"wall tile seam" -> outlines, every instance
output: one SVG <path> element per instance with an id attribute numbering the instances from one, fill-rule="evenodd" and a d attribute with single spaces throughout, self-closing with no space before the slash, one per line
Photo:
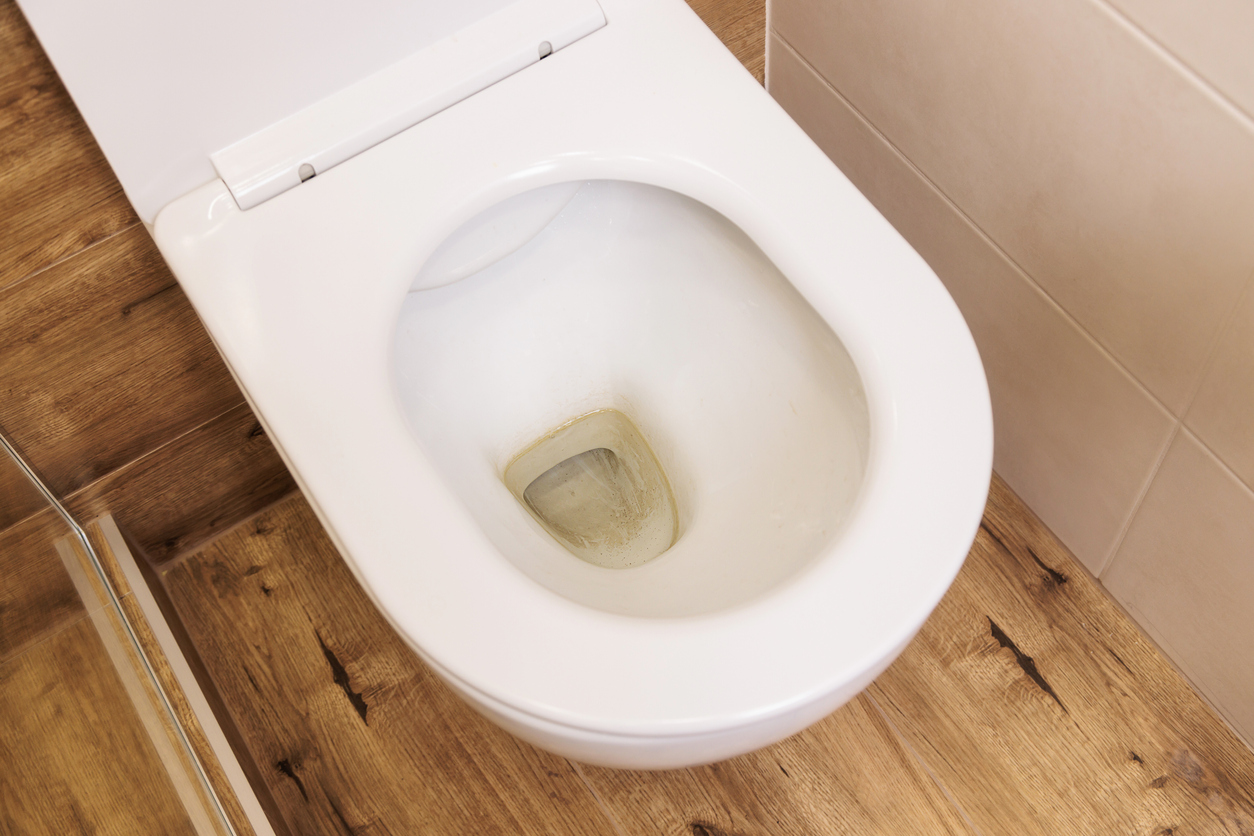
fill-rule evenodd
<path id="1" fill-rule="evenodd" d="M 1092 343 L 1162 409 L 1176 422 L 1184 420 L 1202 385 L 1224 336 L 1235 320 L 1238 306 L 1254 281 L 1254 272 L 1246 279 L 1212 334 L 1207 349 L 1192 375 L 1184 402 L 1178 412 L 1172 409 L 1145 384 L 1095 335 L 1081 323 L 1038 282 L 937 184 L 858 108 L 846 97 L 776 29 L 770 27 L 768 19 L 768 43 L 772 34 L 813 74 L 858 117 L 860 121 L 937 194 L 950 208 L 1027 281 L 1049 300 L 1051 306 L 1058 310 L 1072 326 L 1081 330 Z M 1254 138 L 1254 122 L 1242 116 L 1250 133 Z M 1104 0 L 1091 0 L 1096 4 L 1101 4 Z"/>
<path id="2" fill-rule="evenodd" d="M 1198 396 L 1217 359 L 1220 347 L 1229 334 L 1236 326 L 1237 317 L 1250 294 L 1254 294 L 1254 271 L 1251 274 L 1227 315 L 1227 319 L 1212 337 L 1212 343 L 1202 367 L 1202 371 L 1181 413 L 1181 424 L 1190 430 L 1190 434 L 1216 458 L 1223 462 L 1223 457 L 1202 439 L 1190 426 L 1190 416 Z M 1254 483 L 1236 474 L 1239 481 L 1248 488 L 1254 491 Z"/>
<path id="3" fill-rule="evenodd" d="M 824 77 L 775 29 L 769 28 L 770 33 L 800 62 L 855 114 L 859 120 L 919 177 L 991 247 L 1026 280 L 1060 313 L 1095 344 L 1101 354 L 1135 383 L 1172 419 L 1172 429 L 1121 530 L 1120 535 L 1103 565 L 1101 574 L 1105 574 L 1123 541 L 1169 450 L 1181 431 L 1201 446 L 1249 495 L 1250 500 L 1254 503 L 1254 491 L 1239 478 L 1226 464 L 1151 393 L 1115 358 L 1046 293 L 1043 289 L 946 195 Z M 1133 620 L 1143 625 L 1142 629 L 1151 633 L 1152 640 L 1163 647 L 1163 655 L 1171 661 L 1238 738 L 1253 749 L 1254 745 L 1236 726 L 1211 693 L 1202 687 L 1202 682 L 1180 660 L 1150 620 L 1128 602 L 1120 602 L 1133 616 Z M 1113 590 L 1101 581 L 1101 587 L 1116 600 L 1120 600 Z M 1202 370 L 1209 367 L 1209 358 Z"/>
<path id="4" fill-rule="evenodd" d="M 1231 329 L 1235 327 L 1236 320 L 1242 306 L 1254 285 L 1254 270 L 1245 281 L 1222 321 L 1211 336 L 1210 344 L 1200 367 L 1200 372 L 1194 382 L 1180 411 L 1180 419 L 1187 427 L 1189 415 L 1200 391 L 1216 360 L 1220 347 Z"/>
<path id="5" fill-rule="evenodd" d="M 1169 419 L 1170 429 L 1138 491 L 1136 499 L 1121 523 L 1116 540 L 1101 560 L 1100 567 L 1094 574 L 1098 578 L 1105 574 L 1124 539 L 1170 447 L 1182 425 L 1181 419 L 1144 385 L 1135 375 L 1060 304 L 1012 257 L 881 131 L 846 97 L 790 44 L 776 29 L 769 29 L 770 33 L 835 96 L 917 177 L 940 198 L 949 209 L 975 232 L 980 239 L 1038 294 L 1044 299 L 1048 306 L 1087 340 L 1104 360 L 1111 364 L 1158 408 Z M 1210 354 L 1196 376 L 1194 391 L 1199 388 Z M 1219 346 L 1216 340 L 1212 350 Z"/>
<path id="6" fill-rule="evenodd" d="M 1254 506 L 1254 485 L 1249 484 L 1238 474 L 1208 445 L 1186 425 L 1182 424 L 1180 430 L 1191 440 L 1198 445 L 1211 461 L 1218 465 L 1225 475 L 1231 478 L 1245 495 L 1249 502 Z"/>
<path id="7" fill-rule="evenodd" d="M 10 282 L 0 285 L 0 297 L 7 295 L 10 291 L 18 286 L 38 277 L 44 273 L 69 261 L 109 241 L 118 236 L 129 232 L 138 226 L 142 226 L 142 222 L 136 221 L 86 245 L 73 253 L 68 254 L 30 272 Z"/>
<path id="8" fill-rule="evenodd" d="M 1094 574 L 1105 588 L 1105 578 L 1113 563 L 1141 509 L 1145 499 L 1157 478 L 1160 469 L 1183 426 L 1181 421 L 1176 420 L 1166 440 L 1159 450 L 1153 465 L 1141 485 L 1129 512 L 1123 521 L 1113 543 L 1104 557 L 1098 570 Z"/>
<path id="9" fill-rule="evenodd" d="M 868 129 L 964 223 L 975 232 L 978 237 L 1043 299 L 1070 326 L 1080 333 L 1105 360 L 1111 364 L 1141 393 L 1146 397 L 1174 424 L 1180 424 L 1180 418 L 1138 378 L 1099 340 L 1042 287 L 1032 276 L 895 144 L 781 35 L 772 28 L 772 32 L 780 43 L 862 122 Z"/>
<path id="10" fill-rule="evenodd" d="M 1105 0 L 1088 0 L 1091 4 L 1130 34 L 1187 81 L 1205 97 L 1238 122 L 1247 133 L 1254 135 L 1254 115 L 1247 112 L 1204 75 L 1178 56 L 1165 44 L 1154 37 L 1128 16 Z"/>
<path id="11" fill-rule="evenodd" d="M 1218 466 L 1223 473 L 1236 483 L 1239 490 L 1244 493 L 1249 503 L 1254 507 L 1254 486 L 1247 482 L 1195 433 L 1185 424 L 1181 422 L 1177 425 L 1154 467 L 1153 475 L 1139 494 L 1132 513 L 1120 532 L 1115 544 L 1106 560 L 1098 577 L 1105 587 L 1105 577 L 1113 565 L 1115 558 L 1135 520 L 1148 493 L 1157 477 L 1162 464 L 1171 447 L 1182 434 L 1198 446 L 1211 461 Z"/>
<path id="12" fill-rule="evenodd" d="M 1188 426 L 1188 415 L 1214 363 L 1224 338 L 1233 327 L 1242 304 L 1254 285 L 1254 272 L 1252 272 L 1220 326 L 1216 328 L 1200 368 L 1166 443 L 1161 449 L 1148 478 L 1139 490 L 1130 514 L 1123 522 L 1112 546 L 1103 560 L 1097 576 L 1102 582 L 1113 565 L 1127 535 L 1133 525 L 1167 455 L 1182 430 L 1199 445 L 1248 491 L 1254 492 L 1254 486 L 1247 482 Z"/>
<path id="13" fill-rule="evenodd" d="M 1211 709 L 1238 740 L 1254 751 L 1254 729 L 1248 734 L 1236 723 L 1210 689 L 1204 685 L 1205 680 L 1197 676 L 1185 662 L 1185 655 L 1177 653 L 1165 635 L 1145 613 L 1131 602 L 1103 585 L 1107 592 L 1133 623 L 1138 626 L 1143 636 L 1155 650 L 1191 687 L 1205 705 Z"/>

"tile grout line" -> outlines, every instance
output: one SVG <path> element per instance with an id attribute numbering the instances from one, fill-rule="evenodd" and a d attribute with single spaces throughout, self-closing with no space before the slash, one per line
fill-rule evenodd
<path id="1" fill-rule="evenodd" d="M 142 221 L 136 221 L 101 238 L 73 252 L 55 260 L 11 282 L 0 287 L 0 294 L 5 294 L 11 289 L 27 282 L 105 243 L 142 225 Z"/>
<path id="2" fill-rule="evenodd" d="M 1216 331 L 1210 348 L 1200 364 L 1187 399 L 1178 416 L 1138 378 L 1100 341 L 1058 302 L 1013 258 L 1002 248 L 849 100 L 814 67 L 777 31 L 769 30 L 790 53 L 854 114 L 859 121 L 895 155 L 998 255 L 1070 325 L 1080 333 L 1144 395 L 1171 420 L 1172 429 L 1119 531 L 1114 543 L 1102 560 L 1101 568 L 1095 575 L 1099 580 L 1109 568 L 1153 482 L 1171 444 L 1184 426 L 1184 418 L 1196 397 L 1222 337 L 1235 318 L 1238 306 L 1254 286 L 1254 274 L 1247 280 L 1224 321 Z M 1215 455 L 1194 433 L 1188 433 Z M 1247 488 L 1254 489 L 1238 476 L 1238 480 Z"/>
<path id="3" fill-rule="evenodd" d="M 69 492 L 63 499 L 67 505 L 74 503 L 76 499 L 95 486 L 111 478 L 124 473 L 138 466 L 147 459 L 164 449 L 184 439 L 201 430 L 209 424 L 238 409 L 242 406 L 247 406 L 251 412 L 251 408 L 245 399 L 240 401 L 171 438 L 154 448 L 146 451 L 91 481 Z"/>
<path id="4" fill-rule="evenodd" d="M 55 639 L 63 633 L 79 624 L 83 621 L 91 618 L 91 612 L 87 611 L 85 603 L 84 610 L 81 614 L 57 628 L 44 633 L 24 646 L 14 654 L 0 660 L 0 668 L 18 660 L 34 650 Z"/>
<path id="5" fill-rule="evenodd" d="M 44 505 L 22 517 L 13 521 L 7 525 L 0 529 L 0 532 L 6 532 L 18 526 L 29 522 L 34 518 L 41 514 L 49 511 L 48 506 Z M 5 434 L 0 429 L 0 436 Z"/>
<path id="6" fill-rule="evenodd" d="M 1195 433 L 1188 426 L 1182 425 L 1181 430 L 1190 440 L 1197 444 L 1208 457 L 1220 467 L 1221 471 L 1236 482 L 1241 490 L 1248 494 L 1250 499 L 1254 500 L 1254 486 L 1251 486 L 1238 474 L 1212 449 Z"/>
<path id="7" fill-rule="evenodd" d="M 1211 343 L 1204 357 L 1197 377 L 1181 410 L 1180 421 L 1184 423 L 1192 407 L 1215 360 L 1224 337 L 1233 326 L 1243 304 L 1254 288 L 1254 271 L 1252 271 L 1242 287 L 1222 323 L 1215 330 L 1211 338 Z"/>
<path id="8" fill-rule="evenodd" d="M 808 61 L 777 31 L 772 30 L 781 43 L 807 71 L 814 75 L 830 93 L 839 99 L 870 132 L 890 150 L 928 188 L 1000 258 L 1063 318 L 1067 324 L 1074 328 L 1140 392 L 1162 411 L 1176 421 L 1174 412 L 1138 378 L 1099 340 L 1046 290 L 1005 250 L 876 126 L 842 93 Z"/>
<path id="9" fill-rule="evenodd" d="M 888 726 L 898 741 L 927 774 L 946 799 L 957 812 L 961 818 L 977 836 L 983 836 L 982 832 L 961 806 L 953 795 L 915 748 L 904 736 L 867 688 L 862 693 Z"/>
<path id="10" fill-rule="evenodd" d="M 1254 272 L 1252 272 L 1241 294 L 1234 305 L 1228 320 L 1217 333 L 1212 350 L 1208 356 L 1201 376 L 1181 419 L 1182 429 L 1211 455 L 1239 482 L 1247 489 L 1254 493 L 1254 485 L 1239 474 L 1206 442 L 1187 425 L 1187 416 L 1200 392 L 1206 374 L 1210 369 L 1218 353 L 1222 339 L 1233 326 L 1240 308 L 1254 293 Z"/>
<path id="11" fill-rule="evenodd" d="M 156 563 L 140 549 L 132 549 L 143 554 L 145 559 L 164 585 L 165 576 L 204 552 L 226 536 L 264 515 L 271 512 L 280 505 L 299 495 L 303 500 L 304 495 L 298 486 L 294 486 L 291 490 L 226 528 L 216 532 L 204 539 L 179 550 L 173 556 Z"/>
<path id="12" fill-rule="evenodd" d="M 1182 432 L 1200 446 L 1220 465 L 1222 469 L 1249 491 L 1254 492 L 1254 487 L 1249 484 L 1238 474 L 1207 444 L 1187 426 L 1186 420 L 1218 353 L 1222 339 L 1232 327 L 1241 306 L 1254 289 L 1254 273 L 1251 273 L 1222 325 L 1216 330 L 1193 387 L 1179 417 L 1175 419 L 1175 424 L 1142 489 L 1138 494 L 1130 512 L 1096 575 L 1099 582 L 1112 565 L 1142 505 L 1152 486 L 1171 447 Z"/>
<path id="13" fill-rule="evenodd" d="M 1110 597 L 1123 615 L 1136 627 L 1140 635 L 1201 700 L 1234 737 L 1254 752 L 1254 737 L 1248 738 L 1221 708 L 1219 701 L 1213 698 L 1200 684 L 1201 680 L 1194 676 L 1193 671 L 1182 662 L 1183 656 L 1178 656 L 1170 649 L 1174 646 L 1156 628 L 1152 633 L 1148 625 L 1154 624 L 1139 609 L 1129 602 L 1125 603 L 1111 594 Z"/>
<path id="14" fill-rule="evenodd" d="M 1139 512 L 1141 507 L 1153 484 L 1169 451 L 1183 427 L 1183 422 L 1176 417 L 1171 431 L 1161 448 L 1148 474 L 1139 490 L 1130 510 L 1121 526 L 1111 547 L 1104 557 L 1098 570 L 1092 574 L 1104 588 L 1108 588 L 1102 578 L 1113 564 L 1114 560 Z"/>
<path id="15" fill-rule="evenodd" d="M 1091 0 L 1092 4 L 1166 63 L 1211 102 L 1226 112 L 1248 132 L 1254 133 L 1254 116 L 1248 113 L 1199 71 L 1195 69 L 1166 45 L 1143 28 L 1130 17 L 1106 0 Z"/>
<path id="16" fill-rule="evenodd" d="M 571 766 L 593 798 L 599 808 L 610 823 L 615 833 L 619 836 L 628 836 L 626 831 L 601 797 L 584 772 L 582 763 L 569 758 L 565 759 Z"/>

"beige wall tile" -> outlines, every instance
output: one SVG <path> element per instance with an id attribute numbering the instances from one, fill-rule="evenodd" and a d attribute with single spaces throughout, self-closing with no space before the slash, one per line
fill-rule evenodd
<path id="1" fill-rule="evenodd" d="M 1149 631 L 1192 680 L 1248 740 L 1254 740 L 1254 602 L 1254 492 L 1250 491 L 1185 429 L 1173 443 L 1103 582 Z"/>
<path id="2" fill-rule="evenodd" d="M 976 338 L 989 380 L 995 419 L 995 468 L 1092 572 L 1100 571 L 1167 441 L 1175 421 L 1104 352 L 1029 281 L 787 47 L 778 39 L 772 41 L 768 74 L 772 94 L 934 268 L 956 300 Z"/>
<path id="3" fill-rule="evenodd" d="M 1254 488 L 1254 285 L 1247 290 L 1220 343 L 1186 419 L 1186 425 L 1250 486 Z"/>
<path id="4" fill-rule="evenodd" d="M 1094 0 L 1007 3 L 984 0 L 772 0 L 772 25 L 1019 265 L 1174 412 L 1184 408 L 1200 376 L 1216 327 L 1234 302 L 1254 260 L 1254 134 Z"/>
<path id="5" fill-rule="evenodd" d="M 1246 0 L 1191 0 L 1187 3 L 1176 0 L 1108 0 L 1111 4 L 1230 99 L 1247 114 L 1254 116 L 1254 4 Z"/>

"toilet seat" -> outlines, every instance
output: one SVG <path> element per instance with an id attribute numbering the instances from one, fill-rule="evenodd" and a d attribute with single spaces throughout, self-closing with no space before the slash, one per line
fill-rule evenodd
<path id="1" fill-rule="evenodd" d="M 363 587 L 415 651 L 478 709 L 526 739 L 584 760 L 626 766 L 675 766 L 726 757 L 793 733 L 853 697 L 905 647 L 957 574 L 979 523 L 991 468 L 991 416 L 979 357 L 958 311 L 926 264 L 758 86 L 684 5 L 676 0 L 603 0 L 606 27 L 296 188 L 242 212 L 221 180 L 208 183 L 170 204 L 156 219 L 154 237 L 299 483 Z M 872 445 L 866 480 L 853 520 L 823 558 L 759 600 L 726 611 L 680 619 L 632 619 L 583 607 L 542 588 L 502 558 L 421 451 L 399 410 L 389 373 L 391 338 L 400 304 L 427 257 L 462 223 L 512 194 L 560 182 L 590 179 L 632 180 L 680 192 L 719 211 L 749 235 L 837 332 L 862 373 L 870 412 Z"/>

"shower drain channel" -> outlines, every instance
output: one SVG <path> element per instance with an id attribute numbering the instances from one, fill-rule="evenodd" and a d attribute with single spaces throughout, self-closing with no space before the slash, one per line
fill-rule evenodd
<path id="1" fill-rule="evenodd" d="M 678 516 L 672 489 L 654 453 L 630 419 L 616 410 L 604 409 L 576 418 L 539 439 L 517 456 L 505 470 L 504 481 L 511 492 L 549 534 L 575 556 L 598 567 L 622 569 L 640 565 L 666 552 L 675 542 L 678 531 Z"/>

